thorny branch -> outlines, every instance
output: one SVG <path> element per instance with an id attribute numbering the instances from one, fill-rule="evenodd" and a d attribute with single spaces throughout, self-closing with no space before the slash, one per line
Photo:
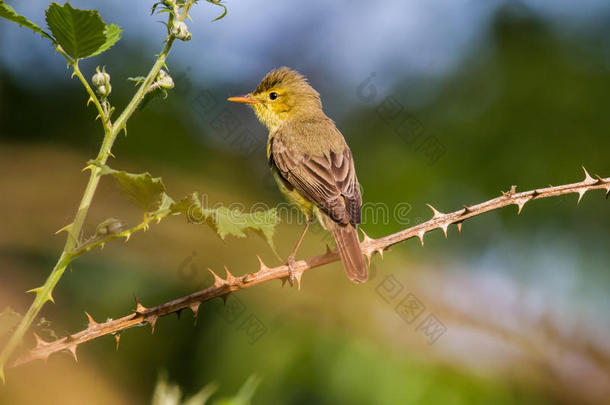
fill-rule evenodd
<path id="1" fill-rule="evenodd" d="M 37 345 L 25 353 L 14 362 L 13 367 L 38 359 L 47 359 L 50 354 L 61 351 L 68 351 L 76 358 L 76 348 L 82 343 L 107 335 L 114 335 L 118 345 L 121 331 L 131 327 L 149 324 L 153 330 L 159 317 L 190 308 L 196 317 L 200 304 L 216 297 L 226 297 L 230 293 L 272 280 L 279 279 L 284 283 L 288 278 L 290 269 L 286 265 L 270 268 L 259 259 L 259 270 L 237 277 L 232 275 L 225 266 L 226 279 L 221 278 L 210 269 L 215 281 L 213 285 L 205 289 L 154 307 L 146 308 L 136 300 L 136 308 L 132 314 L 102 323 L 97 323 L 88 313 L 89 324 L 86 329 L 51 342 L 46 342 L 36 336 Z M 593 177 L 583 168 L 586 178 L 581 182 L 532 190 L 518 193 L 515 185 L 498 197 L 476 205 L 468 206 L 450 213 L 441 213 L 429 204 L 434 216 L 430 220 L 390 235 L 374 239 L 365 234 L 361 246 L 363 254 L 370 260 L 375 251 L 383 257 L 384 250 L 395 244 L 418 236 L 423 246 L 425 234 L 436 229 L 442 229 L 446 237 L 449 225 L 456 224 L 460 233 L 463 222 L 469 218 L 510 205 L 517 205 L 519 214 L 527 202 L 543 198 L 552 197 L 573 193 L 578 193 L 578 203 L 587 191 L 598 189 L 606 189 L 606 199 L 610 193 L 610 178 Z M 295 271 L 299 289 L 303 272 L 339 260 L 338 253 L 328 250 L 325 254 L 295 262 Z"/>

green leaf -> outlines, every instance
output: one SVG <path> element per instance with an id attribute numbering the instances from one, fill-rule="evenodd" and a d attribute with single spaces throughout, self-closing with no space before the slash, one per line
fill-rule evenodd
<path id="1" fill-rule="evenodd" d="M 105 41 L 94 53 L 89 56 L 92 56 L 98 55 L 107 50 L 120 40 L 123 31 L 120 27 L 114 24 L 111 24 L 106 26 L 104 31 Z"/>
<path id="2" fill-rule="evenodd" d="M 1 338 L 11 332 L 17 325 L 20 321 L 22 317 L 20 314 L 15 311 L 10 307 L 6 307 L 0 314 L 0 338 Z"/>
<path id="3" fill-rule="evenodd" d="M 0 17 L 7 19 L 16 23 L 20 26 L 28 28 L 44 37 L 48 38 L 55 43 L 54 38 L 49 34 L 44 31 L 37 25 L 23 16 L 15 12 L 15 11 L 12 7 L 8 5 L 2 0 L 0 0 Z"/>
<path id="4" fill-rule="evenodd" d="M 134 174 L 123 171 L 115 170 L 105 165 L 101 165 L 101 175 L 112 175 L 118 183 L 121 192 L 131 201 L 145 212 L 150 213 L 165 205 L 168 209 L 172 202 L 165 192 L 165 187 L 160 177 L 153 178 L 149 173 Z M 88 162 L 92 165 L 96 162 Z"/>
<path id="5" fill-rule="evenodd" d="M 136 77 L 128 77 L 127 80 L 135 82 L 135 86 L 137 86 L 144 82 L 146 78 L 145 76 L 138 76 Z"/>
<path id="6" fill-rule="evenodd" d="M 96 10 L 82 10 L 73 8 L 68 2 L 63 7 L 54 2 L 49 7 L 46 11 L 46 21 L 57 42 L 69 56 L 75 59 L 79 59 L 88 57 L 97 54 L 100 49 L 110 47 L 116 40 L 107 41 L 106 33 L 107 27 Z M 110 29 L 113 39 L 121 33 L 119 31 L 117 35 L 116 29 Z"/>
<path id="7" fill-rule="evenodd" d="M 171 204 L 170 209 L 172 214 L 183 214 L 187 216 L 187 220 L 192 223 L 203 223 L 210 219 L 212 212 L 211 210 L 203 208 L 198 193 L 195 192 L 186 196 L 176 203 Z"/>
<path id="8" fill-rule="evenodd" d="M 113 169 L 106 165 L 99 165 L 94 160 L 87 163 L 101 168 L 101 175 L 111 175 L 116 179 L 123 194 L 146 213 L 153 216 L 159 215 L 161 216 L 182 214 L 186 215 L 189 222 L 199 224 L 206 224 L 216 231 L 223 240 L 228 235 L 239 237 L 246 237 L 246 231 L 251 230 L 263 237 L 273 249 L 273 237 L 276 225 L 281 221 L 276 209 L 246 213 L 238 209 L 231 209 L 222 206 L 214 209 L 203 207 L 197 192 L 187 195 L 176 203 L 165 191 L 165 187 L 160 177 L 154 178 L 149 173 L 135 174 Z"/>
<path id="9" fill-rule="evenodd" d="M 230 209 L 223 206 L 213 209 L 209 209 L 202 206 L 201 200 L 196 192 L 185 197 L 178 202 L 171 205 L 170 209 L 172 213 L 181 213 L 186 215 L 189 222 L 200 224 L 205 223 L 214 229 L 223 240 L 228 235 L 239 237 L 246 237 L 246 231 L 250 230 L 255 232 L 264 238 L 271 247 L 273 247 L 273 237 L 276 225 L 281 221 L 276 209 L 272 209 L 265 211 L 258 211 L 251 213 L 245 213 L 238 209 Z"/>

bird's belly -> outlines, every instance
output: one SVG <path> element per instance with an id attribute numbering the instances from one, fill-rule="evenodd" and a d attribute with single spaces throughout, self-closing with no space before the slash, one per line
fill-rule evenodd
<path id="1" fill-rule="evenodd" d="M 280 175 L 274 167 L 272 170 L 274 178 L 280 190 L 288 202 L 296 207 L 305 215 L 308 220 L 310 220 L 318 216 L 318 209 L 315 203 L 302 194 L 295 188 L 289 188 L 286 184 L 284 179 Z"/>

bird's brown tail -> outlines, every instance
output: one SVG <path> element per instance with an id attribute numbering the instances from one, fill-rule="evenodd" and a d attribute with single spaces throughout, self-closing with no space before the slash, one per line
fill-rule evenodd
<path id="1" fill-rule="evenodd" d="M 328 219 L 327 226 L 332 233 L 334 237 L 338 251 L 342 261 L 348 278 L 355 283 L 362 283 L 368 280 L 368 270 L 366 265 L 360 248 L 360 244 L 356 228 L 350 224 L 346 225 L 342 225 Z"/>

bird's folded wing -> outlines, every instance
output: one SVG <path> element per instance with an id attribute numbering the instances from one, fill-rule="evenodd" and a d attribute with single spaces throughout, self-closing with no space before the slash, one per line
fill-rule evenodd
<path id="1" fill-rule="evenodd" d="M 340 152 L 331 152 L 326 156 L 311 156 L 288 148 L 280 138 L 275 136 L 271 148 L 271 162 L 277 169 L 279 173 L 289 184 L 311 200 L 331 218 L 338 223 L 358 225 L 361 220 L 361 209 L 362 201 L 351 152 L 347 146 Z"/>

